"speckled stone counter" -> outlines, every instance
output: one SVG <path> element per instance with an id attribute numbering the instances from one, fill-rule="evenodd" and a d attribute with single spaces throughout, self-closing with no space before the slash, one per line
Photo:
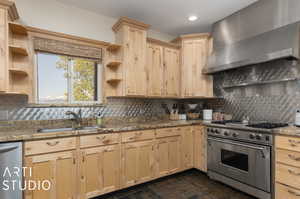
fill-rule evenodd
<path id="1" fill-rule="evenodd" d="M 290 126 L 282 128 L 274 129 L 274 133 L 277 135 L 283 135 L 288 136 L 299 137 L 300 139 L 300 127 L 293 126 Z"/>
<path id="2" fill-rule="evenodd" d="M 0 129 L 0 142 L 21 141 L 33 140 L 44 139 L 56 138 L 73 136 L 82 135 L 96 134 L 105 133 L 117 133 L 121 132 L 141 130 L 162 128 L 193 125 L 202 124 L 202 121 L 196 120 L 198 121 L 186 121 L 183 120 L 179 121 L 166 121 L 144 122 L 121 124 L 120 125 L 114 124 L 106 125 L 105 128 L 100 128 L 89 130 L 78 130 L 58 132 L 44 133 L 39 133 L 38 128 L 34 128 L 34 125 L 30 128 L 18 129 L 12 128 L 8 128 L 10 127 Z"/>

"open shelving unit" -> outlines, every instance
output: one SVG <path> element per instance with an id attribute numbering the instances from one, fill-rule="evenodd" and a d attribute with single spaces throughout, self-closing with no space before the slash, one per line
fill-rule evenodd
<path id="1" fill-rule="evenodd" d="M 122 46 L 117 44 L 111 44 L 106 48 L 105 73 L 105 77 L 106 93 L 105 91 L 106 96 L 116 96 L 118 91 L 119 91 L 121 86 L 120 82 L 122 82 L 123 81 L 122 76 L 122 63 L 120 60 L 119 62 Z"/>
<path id="2" fill-rule="evenodd" d="M 33 94 L 33 76 L 32 78 L 33 72 L 33 68 L 31 64 L 30 48 L 29 41 L 28 33 L 26 27 L 21 24 L 13 22 L 8 22 L 9 31 L 9 38 L 8 42 L 9 44 L 8 49 L 9 47 L 9 59 L 8 76 L 9 74 L 8 83 L 8 92 L 5 93 L 25 94 L 28 95 L 31 101 Z"/>

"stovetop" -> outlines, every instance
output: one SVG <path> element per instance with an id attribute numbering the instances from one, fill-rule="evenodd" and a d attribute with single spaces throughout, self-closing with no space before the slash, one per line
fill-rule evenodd
<path id="1" fill-rule="evenodd" d="M 269 129 L 272 129 L 284 127 L 288 126 L 288 124 L 286 123 L 269 123 L 265 122 L 267 123 L 263 123 L 251 124 L 245 126 L 255 128 Z"/>
<path id="2" fill-rule="evenodd" d="M 250 122 L 250 124 L 243 124 L 242 121 L 236 120 L 225 120 L 223 121 L 213 121 L 210 123 L 215 124 L 224 125 L 228 125 L 233 126 L 231 125 L 237 126 L 254 128 L 261 129 L 272 129 L 284 127 L 288 126 L 288 124 L 286 123 L 279 123 L 261 122 Z"/>

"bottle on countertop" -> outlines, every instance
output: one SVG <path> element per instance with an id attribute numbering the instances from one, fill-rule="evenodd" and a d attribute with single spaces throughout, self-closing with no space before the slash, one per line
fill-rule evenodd
<path id="1" fill-rule="evenodd" d="M 295 126 L 300 127 L 300 110 L 297 110 L 295 116 Z"/>

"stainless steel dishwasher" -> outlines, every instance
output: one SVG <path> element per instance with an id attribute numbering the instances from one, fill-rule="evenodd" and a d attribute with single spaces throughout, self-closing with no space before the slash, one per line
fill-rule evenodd
<path id="1" fill-rule="evenodd" d="M 9 143 L 1 143 L 0 146 L 0 198 L 3 199 L 22 199 L 22 192 L 20 188 L 21 187 L 22 189 L 22 142 L 11 142 Z"/>

